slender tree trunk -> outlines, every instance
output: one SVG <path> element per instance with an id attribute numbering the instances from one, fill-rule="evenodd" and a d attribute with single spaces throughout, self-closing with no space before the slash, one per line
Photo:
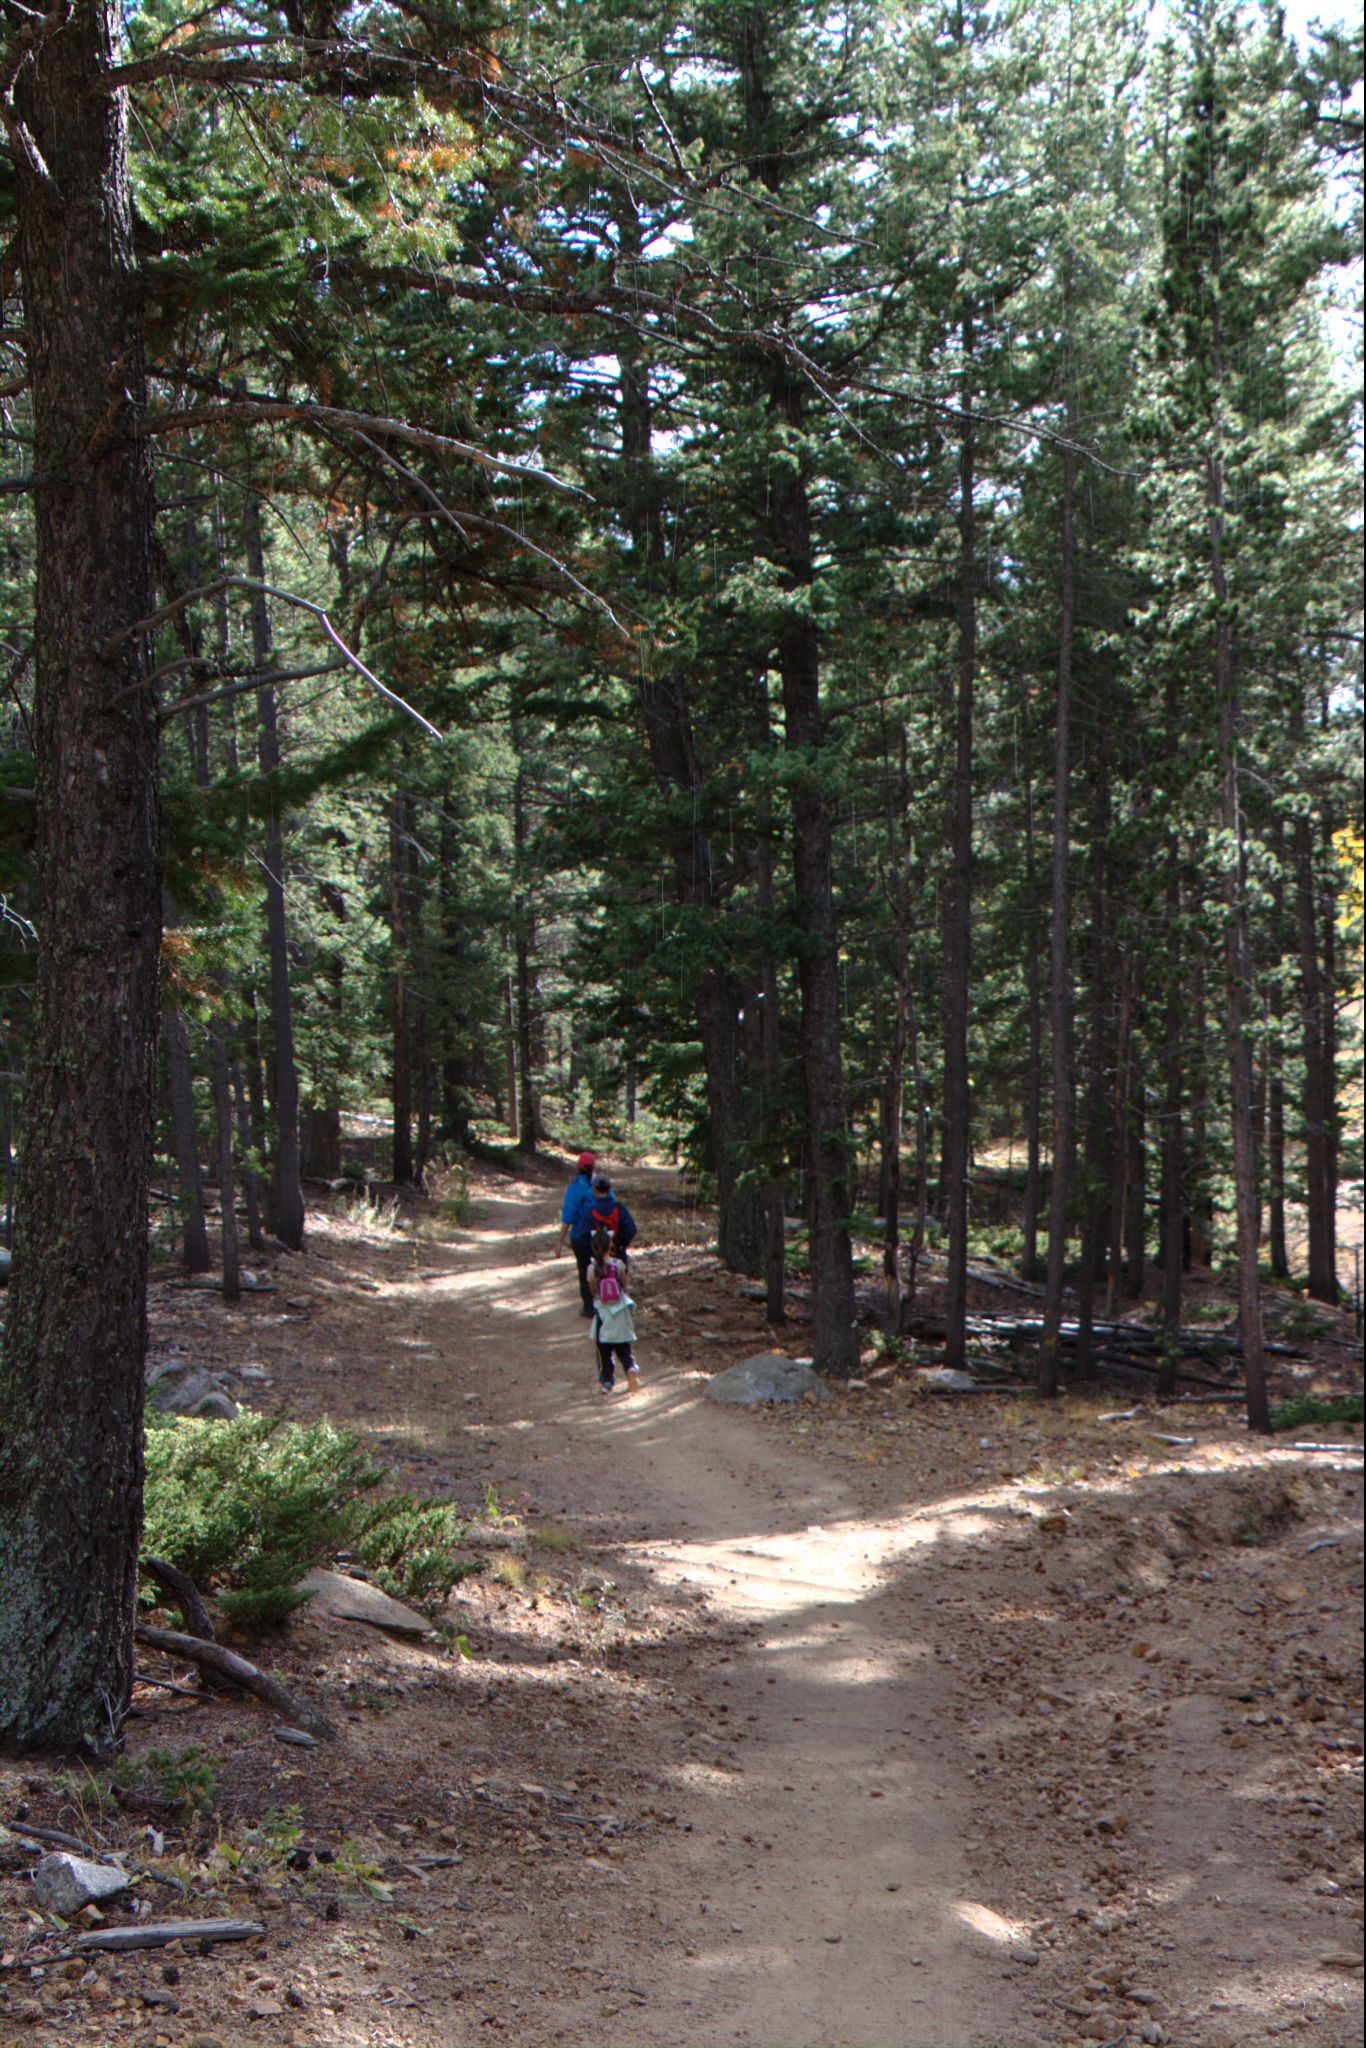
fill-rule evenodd
<path id="1" fill-rule="evenodd" d="M 1330 1268 L 1327 1069 L 1324 990 L 1320 962 L 1312 832 L 1308 817 L 1296 817 L 1293 828 L 1296 916 L 1300 975 L 1301 1037 L 1304 1074 L 1303 1111 L 1310 1295 L 1325 1302 L 1335 1298 L 1335 1283 Z"/>
<path id="2" fill-rule="evenodd" d="M 183 1014 L 177 1007 L 167 1007 L 163 1014 L 163 1032 L 173 1135 L 184 1207 L 183 1220 L 184 1262 L 187 1273 L 206 1273 L 213 1264 L 209 1250 L 194 1092 L 194 1080 L 188 1034 Z"/>
<path id="3" fill-rule="evenodd" d="M 950 875 L 945 920 L 945 1029 L 943 1131 L 944 1203 L 948 1239 L 945 1302 L 945 1364 L 960 1369 L 966 1364 L 966 1331 L 969 1192 L 972 1158 L 972 1108 L 969 1039 L 972 964 L 971 943 L 973 872 L 973 737 L 977 650 L 976 438 L 971 416 L 973 393 L 970 372 L 975 343 L 974 317 L 970 309 L 962 315 L 961 338 L 966 374 L 962 402 L 965 415 L 959 457 L 959 537 L 957 604 L 957 663 L 954 708 L 954 763 L 949 818 Z"/>
<path id="4" fill-rule="evenodd" d="M 265 829 L 265 871 L 273 1052 L 272 1064 L 276 1138 L 272 1192 L 272 1220 L 276 1236 L 288 1249 L 302 1249 L 305 1219 L 301 1174 L 299 1088 L 294 1046 L 285 885 L 283 827 L 272 789 L 281 763 L 276 696 L 272 684 L 257 690 L 258 764 L 271 798 Z M 253 659 L 258 673 L 267 674 L 273 663 L 271 621 L 265 592 L 254 592 L 251 609 Z M 259 501 L 255 492 L 247 492 L 244 514 L 244 536 L 249 576 L 262 583 L 265 570 Z"/>
<path id="5" fill-rule="evenodd" d="M 152 488 L 148 443 L 134 433 L 145 403 L 139 296 L 128 180 L 125 95 L 106 89 L 122 26 L 108 0 L 81 0 L 8 32 L 32 38 L 12 92 L 33 155 L 13 146 L 10 167 L 32 396 L 32 472 L 50 483 L 35 494 L 36 973 L 16 1188 L 15 1252 L 0 1389 L 0 1748 L 109 1749 L 118 1741 L 130 1698 L 141 1507 L 148 1189 L 155 1112 L 160 922 L 156 709 L 148 684 L 150 647 L 129 628 L 153 611 Z"/>
<path id="6" fill-rule="evenodd" d="M 519 1149 L 531 1156 L 535 1154 L 540 1123 L 539 1104 L 534 1083 L 535 991 L 532 961 L 532 911 L 521 881 L 526 871 L 529 833 L 526 814 L 524 745 L 518 723 L 513 721 L 513 743 L 518 762 L 513 792 L 514 844 L 519 882 L 514 911 L 517 1006 L 517 1039 L 519 1115 L 518 1122 Z M 628 1123 L 634 1124 L 634 1095 L 628 1109 Z"/>
<path id="7" fill-rule="evenodd" d="M 1337 869 L 1330 816 L 1325 814 L 1321 820 L 1323 841 L 1323 880 L 1320 894 L 1322 917 L 1322 949 L 1323 1049 L 1324 1067 L 1322 1092 L 1325 1112 L 1325 1169 L 1324 1214 L 1329 1298 L 1335 1306 L 1341 1299 L 1336 1270 L 1339 1124 L 1337 1073 L 1338 1027 L 1337 996 Z"/>
<path id="8" fill-rule="evenodd" d="M 1126 1214 L 1126 1193 L 1131 1171 L 1130 1162 L 1133 1120 L 1130 1103 L 1131 1073 L 1137 963 L 1135 956 L 1126 950 L 1120 974 L 1120 1006 L 1116 1040 L 1110 1154 L 1110 1180 L 1107 1210 L 1105 1314 L 1112 1320 L 1118 1313 L 1123 1280 L 1123 1245 Z"/>
<path id="9" fill-rule="evenodd" d="M 1026 761 L 1024 794 L 1026 886 L 1026 980 L 1028 1023 L 1028 1071 L 1026 1085 L 1026 1171 L 1023 1204 L 1021 1275 L 1032 1284 L 1039 1278 L 1038 1242 L 1040 1213 L 1042 1089 L 1042 1017 L 1039 930 L 1040 905 L 1038 897 L 1032 776 Z"/>
<path id="10" fill-rule="evenodd" d="M 1131 1113 L 1125 1197 L 1125 1293 L 1130 1300 L 1141 1300 L 1144 1295 L 1148 1150 L 1146 1122 L 1146 1081 L 1142 1065 L 1143 1052 L 1141 1048 L 1132 1056 Z"/>
<path id="11" fill-rule="evenodd" d="M 785 1218 L 786 1167 L 782 1149 L 781 1106 L 782 1079 L 780 993 L 776 962 L 771 951 L 764 957 L 760 1053 L 762 1084 L 759 1118 L 759 1137 L 765 1163 L 764 1202 L 764 1269 L 767 1322 L 776 1326 L 785 1324 L 786 1239 Z M 757 876 L 757 903 L 766 931 L 772 933 L 775 914 L 773 839 L 766 831 L 759 841 Z"/>
<path id="12" fill-rule="evenodd" d="M 210 1054 L 217 1137 L 221 1245 L 224 1300 L 231 1305 L 240 1298 L 240 1262 L 235 1193 L 230 1075 L 226 1044 L 221 1025 L 216 1018 L 210 1027 Z"/>
<path id="13" fill-rule="evenodd" d="M 519 1136 L 516 1013 L 513 977 L 511 971 L 505 971 L 503 988 L 505 1073 L 507 1095 L 504 1122 L 508 1134 L 515 1142 Z"/>
<path id="14" fill-rule="evenodd" d="M 259 1112 L 253 1116 L 244 1062 L 239 1058 L 233 1062 L 231 1070 L 234 1094 L 239 1145 L 243 1162 L 242 1179 L 248 1226 L 248 1242 L 251 1249 L 258 1252 L 266 1249 L 258 1174 L 251 1162 L 258 1150 L 260 1125 Z M 253 1055 L 250 1063 L 251 1071 L 259 1075 L 259 1064 Z"/>
<path id="15" fill-rule="evenodd" d="M 1220 711 L 1220 747 L 1222 778 L 1222 825 L 1237 856 L 1229 862 L 1225 883 L 1226 1036 L 1230 1071 L 1238 1266 L 1239 1325 L 1250 1429 L 1270 1433 L 1258 1258 L 1260 1210 L 1253 1124 L 1254 1111 L 1249 1028 L 1252 981 L 1246 891 L 1246 852 L 1237 758 L 1238 708 L 1228 593 L 1223 557 L 1224 503 L 1222 460 L 1217 445 L 1210 450 L 1208 469 L 1212 581 L 1217 610 L 1215 630 L 1215 688 Z M 1216 319 L 1215 389 L 1220 383 Z"/>
<path id="16" fill-rule="evenodd" d="M 1049 1232 L 1043 1322 L 1038 1371 L 1038 1392 L 1051 1398 L 1059 1389 L 1059 1353 L 1068 1230 L 1069 1176 L 1073 1146 L 1072 1099 L 1072 988 L 1069 956 L 1070 904 L 1070 840 L 1069 811 L 1071 690 L 1075 612 L 1075 529 L 1076 461 L 1070 439 L 1063 456 L 1060 619 L 1056 713 L 1050 944 L 1050 1008 L 1052 1113 Z"/>
<path id="17" fill-rule="evenodd" d="M 778 635 L 778 662 L 784 706 L 786 741 L 794 766 L 790 784 L 795 912 L 802 939 L 798 957 L 800 1040 L 808 1145 L 807 1213 L 812 1295 L 812 1346 L 817 1368 L 837 1376 L 850 1376 L 857 1370 L 859 1346 L 855 1315 L 850 1228 L 851 1200 L 839 998 L 839 946 L 832 878 L 832 830 L 828 798 L 822 780 L 826 746 L 820 699 L 820 652 L 816 621 L 804 612 L 785 618 Z M 814 575 L 809 502 L 802 474 L 777 468 L 770 486 L 770 534 L 777 560 L 795 588 L 809 584 Z M 804 388 L 784 369 L 774 398 L 779 416 L 791 429 L 801 431 Z"/>
<path id="18" fill-rule="evenodd" d="M 1163 1121 L 1161 1213 L 1161 1255 L 1163 1268 L 1162 1357 L 1158 1385 L 1159 1396 L 1169 1398 L 1174 1394 L 1183 1296 L 1185 1227 L 1184 1062 L 1183 961 L 1181 933 L 1182 895 L 1179 854 L 1174 845 L 1170 855 L 1167 886 L 1168 974 L 1164 1027 L 1163 1059 L 1165 1079 Z"/>
<path id="19" fill-rule="evenodd" d="M 409 935 L 408 836 L 407 799 L 398 791 L 390 799 L 390 924 L 393 954 L 390 994 L 392 1059 L 391 1080 L 392 1132 L 392 1177 L 397 1186 L 410 1186 L 414 1176 L 412 1141 L 412 1039 L 409 1004 Z"/>

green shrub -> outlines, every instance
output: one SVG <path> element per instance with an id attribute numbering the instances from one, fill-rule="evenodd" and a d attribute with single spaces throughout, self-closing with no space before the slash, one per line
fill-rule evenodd
<path id="1" fill-rule="evenodd" d="M 1276 1433 L 1316 1424 L 1338 1425 L 1359 1424 L 1363 1421 L 1363 1398 L 1360 1394 L 1326 1399 L 1310 1397 L 1296 1397 L 1279 1404 L 1271 1414 L 1271 1427 Z"/>
<path id="2" fill-rule="evenodd" d="M 353 1435 L 324 1422 L 301 1427 L 268 1417 L 244 1415 L 229 1421 L 170 1418 L 149 1421 L 146 1442 L 145 1549 L 183 1570 L 239 1624 L 260 1628 L 279 1622 L 304 1598 L 293 1589 L 304 1572 L 346 1553 L 366 1566 L 385 1590 L 427 1606 L 440 1605 L 453 1585 L 478 1566 L 453 1554 L 465 1533 L 452 1507 L 406 1495 L 375 1495 L 385 1475 Z"/>

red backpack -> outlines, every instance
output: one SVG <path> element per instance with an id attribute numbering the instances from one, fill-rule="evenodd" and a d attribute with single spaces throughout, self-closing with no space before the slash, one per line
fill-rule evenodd
<path id="1" fill-rule="evenodd" d="M 617 1234 L 620 1223 L 620 1207 L 614 1202 L 609 1210 L 602 1211 L 595 1204 L 590 1214 L 591 1233 L 603 1232 L 608 1238 L 608 1255 L 615 1254 L 617 1247 Z"/>

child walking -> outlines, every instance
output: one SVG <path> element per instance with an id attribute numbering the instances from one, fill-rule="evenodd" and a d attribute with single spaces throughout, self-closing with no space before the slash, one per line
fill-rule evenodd
<path id="1" fill-rule="evenodd" d="M 592 1261 L 587 1277 L 594 1304 L 593 1336 L 598 1355 L 599 1389 L 605 1395 L 613 1392 L 617 1364 L 623 1368 L 625 1391 L 633 1395 L 639 1383 L 639 1370 L 631 1349 L 636 1335 L 633 1318 L 634 1303 L 625 1290 L 626 1261 L 615 1254 L 611 1237 L 601 1229 L 592 1236 Z"/>

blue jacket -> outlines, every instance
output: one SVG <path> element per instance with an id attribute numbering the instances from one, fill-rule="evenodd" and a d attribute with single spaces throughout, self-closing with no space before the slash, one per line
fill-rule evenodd
<path id="1" fill-rule="evenodd" d="M 581 1173 L 566 1188 L 562 1206 L 562 1224 L 567 1225 L 572 1239 L 578 1233 L 577 1227 L 581 1209 L 585 1218 L 592 1205 L 592 1173 Z"/>
<path id="2" fill-rule="evenodd" d="M 608 1209 L 614 1207 L 620 1212 L 616 1236 L 618 1250 L 623 1253 L 627 1251 L 637 1232 L 637 1227 L 626 1206 L 615 1193 L 604 1197 L 595 1197 L 590 1184 L 586 1197 L 579 1203 L 574 1220 L 570 1220 L 570 1242 L 578 1249 L 590 1248 L 592 1233 L 592 1212 L 596 1204 Z"/>

